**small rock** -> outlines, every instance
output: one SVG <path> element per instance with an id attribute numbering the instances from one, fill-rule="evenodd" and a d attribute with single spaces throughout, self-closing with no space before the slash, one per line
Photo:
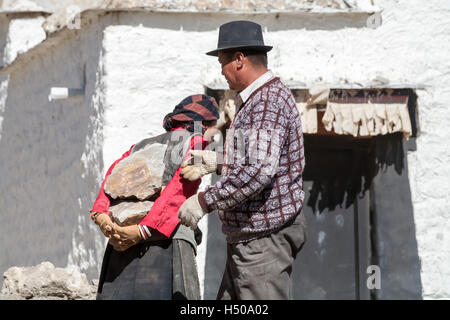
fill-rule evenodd
<path id="1" fill-rule="evenodd" d="M 154 202 L 150 201 L 128 201 L 124 200 L 114 205 L 111 205 L 109 209 L 114 222 L 121 226 L 126 226 L 138 224 L 148 213 L 152 207 Z"/>
<path id="2" fill-rule="evenodd" d="M 1 294 L 1 299 L 10 300 L 8 299 L 59 300 L 90 300 L 95 299 L 96 295 L 97 287 L 89 284 L 86 275 L 74 269 L 64 268 L 56 268 L 51 262 L 43 262 L 37 266 L 27 267 L 11 267 L 3 275 L 4 279 Z"/>
<path id="3" fill-rule="evenodd" d="M 164 158 L 167 145 L 156 143 L 134 153 L 117 164 L 107 179 L 104 188 L 105 192 L 110 195 L 113 199 L 135 197 L 141 200 L 146 200 L 160 191 L 162 186 L 163 175 L 165 167 L 164 162 Z"/>

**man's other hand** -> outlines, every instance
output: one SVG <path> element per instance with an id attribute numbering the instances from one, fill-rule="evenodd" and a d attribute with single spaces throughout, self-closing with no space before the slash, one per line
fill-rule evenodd
<path id="1" fill-rule="evenodd" d="M 182 169 L 180 173 L 184 178 L 190 181 L 194 181 L 200 178 L 205 175 L 216 171 L 217 167 L 217 156 L 216 152 L 207 150 L 189 150 L 192 157 L 184 161 L 181 165 Z"/>
<path id="2" fill-rule="evenodd" d="M 198 221 L 206 214 L 202 209 L 198 200 L 198 194 L 195 194 L 187 199 L 180 208 L 178 213 L 178 217 L 180 218 L 182 224 L 187 226 L 194 230 L 197 228 Z"/>

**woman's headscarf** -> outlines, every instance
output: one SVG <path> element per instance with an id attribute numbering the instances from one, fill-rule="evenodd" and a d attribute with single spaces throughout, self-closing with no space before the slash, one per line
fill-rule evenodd
<path id="1" fill-rule="evenodd" d="M 188 96 L 179 103 L 172 112 L 165 116 L 163 122 L 163 126 L 166 131 L 169 131 L 177 126 L 181 126 L 189 131 L 194 132 L 194 121 L 213 121 L 219 119 L 218 106 L 216 100 L 212 97 L 201 94 Z"/>

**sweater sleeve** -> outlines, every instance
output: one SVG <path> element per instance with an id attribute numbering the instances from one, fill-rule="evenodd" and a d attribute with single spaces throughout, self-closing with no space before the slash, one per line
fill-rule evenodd
<path id="1" fill-rule="evenodd" d="M 122 157 L 114 162 L 110 167 L 107 172 L 103 181 L 101 185 L 100 190 L 91 210 L 90 209 L 91 214 L 93 212 L 105 213 L 109 215 L 111 214 L 109 212 L 110 200 L 104 191 L 104 186 L 107 178 L 111 173 L 114 168 L 120 161 L 129 156 L 134 145 L 132 145 L 130 149 L 122 155 Z"/>
<path id="2" fill-rule="evenodd" d="M 199 201 L 204 211 L 209 212 L 216 210 L 230 210 L 239 205 L 244 203 L 261 192 L 266 186 L 270 184 L 278 169 L 281 151 L 286 139 L 286 133 L 288 129 L 288 120 L 282 107 L 272 102 L 263 101 L 255 105 L 250 115 L 250 129 L 243 131 L 236 129 L 229 138 L 233 139 L 232 150 L 227 149 L 224 167 L 227 171 L 216 184 L 206 188 L 205 192 L 199 192 Z M 240 150 L 244 145 L 244 153 Z"/>
<path id="3" fill-rule="evenodd" d="M 178 211 L 181 206 L 186 200 L 189 197 L 196 193 L 201 182 L 201 178 L 195 181 L 190 181 L 182 177 L 180 173 L 183 168 L 179 167 L 172 178 L 163 190 L 161 194 L 156 200 L 146 217 L 144 217 L 138 225 L 149 227 L 158 231 L 167 237 L 170 237 L 180 222 L 178 215 Z M 190 149 L 203 150 L 209 143 L 200 136 L 194 136 L 190 142 Z M 185 156 L 184 161 L 190 157 L 189 150 Z"/>

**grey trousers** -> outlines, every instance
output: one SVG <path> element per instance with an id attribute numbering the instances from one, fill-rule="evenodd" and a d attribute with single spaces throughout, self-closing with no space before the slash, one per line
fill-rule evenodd
<path id="1" fill-rule="evenodd" d="M 226 265 L 221 285 L 216 299 L 223 300 L 270 300 L 293 299 L 292 292 L 292 283 L 291 279 L 292 263 L 303 246 L 306 240 L 306 228 L 304 215 L 301 211 L 290 223 L 281 229 L 264 237 L 242 243 L 227 244 L 227 258 Z"/>

